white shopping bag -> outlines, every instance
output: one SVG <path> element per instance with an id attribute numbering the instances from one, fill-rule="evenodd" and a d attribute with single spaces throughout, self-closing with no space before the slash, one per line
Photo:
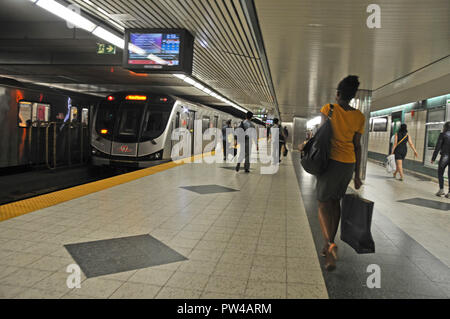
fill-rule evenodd
<path id="1" fill-rule="evenodd" d="M 386 163 L 386 171 L 389 173 L 393 173 L 396 169 L 395 155 L 394 154 L 390 154 L 392 155 L 387 156 Z"/>

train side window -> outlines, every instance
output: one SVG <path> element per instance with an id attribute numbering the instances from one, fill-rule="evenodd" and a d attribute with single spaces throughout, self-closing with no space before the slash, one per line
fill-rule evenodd
<path id="1" fill-rule="evenodd" d="M 373 131 L 376 132 L 386 132 L 387 130 L 388 122 L 388 118 L 386 117 L 380 117 L 378 118 L 374 118 L 372 122 L 373 122 Z"/>
<path id="2" fill-rule="evenodd" d="M 204 133 L 210 126 L 210 117 L 207 116 L 203 116 L 202 121 L 202 133 Z"/>
<path id="3" fill-rule="evenodd" d="M 81 118 L 81 122 L 82 124 L 87 126 L 88 125 L 89 117 L 89 109 L 87 108 L 82 108 Z"/>
<path id="4" fill-rule="evenodd" d="M 48 104 L 39 103 L 35 102 L 36 103 L 32 103 L 31 122 L 32 120 L 33 126 L 37 126 L 37 122 L 48 122 L 49 120 L 50 109 L 50 105 Z"/>
<path id="5" fill-rule="evenodd" d="M 175 128 L 179 128 L 180 126 L 180 113 L 178 112 L 176 113 L 175 124 Z"/>
<path id="6" fill-rule="evenodd" d="M 76 106 L 72 106 L 70 109 L 70 122 L 77 122 L 78 120 L 78 108 Z"/>
<path id="7" fill-rule="evenodd" d="M 19 112 L 18 110 L 19 124 L 18 122 L 19 127 L 29 127 L 31 123 L 32 115 L 32 102 L 22 101 L 20 102 L 19 103 Z"/>

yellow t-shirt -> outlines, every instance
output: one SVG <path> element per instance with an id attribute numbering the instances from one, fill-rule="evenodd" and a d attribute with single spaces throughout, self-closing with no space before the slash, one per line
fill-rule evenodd
<path id="1" fill-rule="evenodd" d="M 355 133 L 363 134 L 364 130 L 365 118 L 361 111 L 354 109 L 347 111 L 337 104 L 333 104 L 333 112 L 331 120 L 333 135 L 331 142 L 331 151 L 330 158 L 336 161 L 347 163 L 356 163 L 356 158 L 354 148 L 353 140 Z M 321 113 L 328 116 L 330 107 L 328 103 L 321 108 Z"/>

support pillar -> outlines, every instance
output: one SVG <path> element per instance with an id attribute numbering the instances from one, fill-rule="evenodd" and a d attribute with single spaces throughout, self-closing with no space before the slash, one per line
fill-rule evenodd
<path id="1" fill-rule="evenodd" d="M 361 139 L 361 144 L 362 150 L 361 155 L 360 176 L 361 180 L 365 180 L 366 176 L 366 172 L 368 156 L 369 131 L 370 114 L 371 102 L 371 97 L 372 91 L 368 90 L 358 90 L 357 94 L 350 104 L 361 111 L 365 117 L 365 124 L 364 133 Z"/>

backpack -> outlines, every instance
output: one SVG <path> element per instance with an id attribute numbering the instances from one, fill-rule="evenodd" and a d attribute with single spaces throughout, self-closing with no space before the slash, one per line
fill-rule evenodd
<path id="1" fill-rule="evenodd" d="M 303 154 L 301 159 L 301 163 L 305 171 L 311 174 L 316 176 L 320 175 L 325 172 L 328 166 L 330 154 L 332 133 L 331 120 L 332 115 L 334 106 L 331 103 L 327 121 L 320 127 L 316 133 L 306 144 L 303 149 Z"/>
<path id="2" fill-rule="evenodd" d="M 288 135 L 288 131 L 286 127 L 286 126 L 283 128 L 284 136 L 287 138 L 289 134 Z"/>

